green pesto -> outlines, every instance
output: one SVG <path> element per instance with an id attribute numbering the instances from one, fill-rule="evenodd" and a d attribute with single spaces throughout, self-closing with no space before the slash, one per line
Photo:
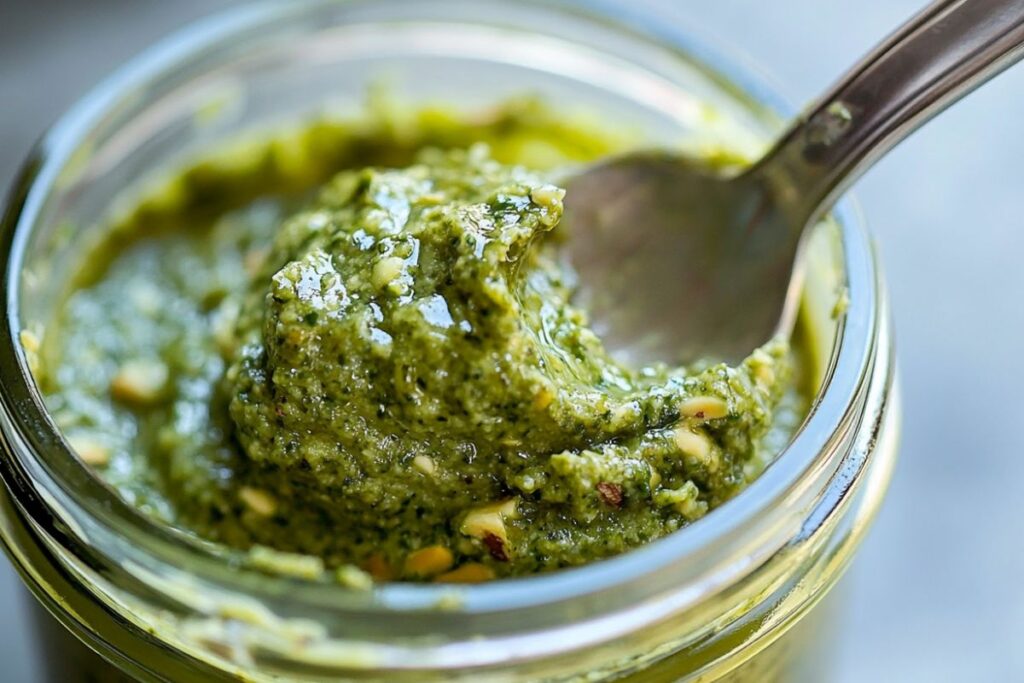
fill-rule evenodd
<path id="1" fill-rule="evenodd" d="M 427 109 L 398 121 L 385 116 L 341 124 L 318 123 L 295 135 L 255 141 L 186 169 L 116 224 L 92 253 L 62 315 L 45 337 L 40 370 L 51 409 L 78 453 L 130 502 L 167 523 L 219 544 L 252 551 L 257 565 L 306 576 L 331 567 L 347 583 L 359 583 L 345 567 L 362 565 L 378 578 L 425 579 L 467 566 L 476 570 L 466 581 L 576 565 L 624 551 L 677 530 L 735 495 L 789 437 L 807 406 L 797 387 L 802 365 L 784 341 L 772 341 L 734 369 L 718 363 L 628 369 L 611 358 L 572 301 L 575 278 L 558 256 L 563 193 L 547 168 L 615 152 L 629 141 L 553 114 L 535 103 L 514 103 L 470 119 Z"/>

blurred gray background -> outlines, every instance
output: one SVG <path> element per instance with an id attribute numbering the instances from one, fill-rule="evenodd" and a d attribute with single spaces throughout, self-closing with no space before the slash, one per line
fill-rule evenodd
<path id="1" fill-rule="evenodd" d="M 843 614 L 843 646 L 835 681 L 1024 681 L 1024 396 L 1024 310 L 1024 68 L 1022 64 L 951 109 L 870 171 L 855 189 L 883 252 L 895 312 L 905 405 L 903 450 L 888 501 L 846 581 L 848 605 Z M 6 187 L 32 142 L 55 117 L 103 76 L 156 39 L 195 18 L 235 3 L 230 0 L 0 0 L 0 185 Z M 750 55 L 795 104 L 811 98 L 884 34 L 924 4 L 916 0 L 640 0 L 667 7 L 685 22 Z M 24 599 L 12 570 L 0 560 L 0 681 L 36 683 L 30 630 L 21 621 L 15 604 Z"/>

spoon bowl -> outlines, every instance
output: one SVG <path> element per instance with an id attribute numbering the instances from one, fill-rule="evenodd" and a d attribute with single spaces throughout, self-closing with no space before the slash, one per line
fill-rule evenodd
<path id="1" fill-rule="evenodd" d="M 806 232 L 836 198 L 874 162 L 931 117 L 1024 55 L 1024 0 L 938 0 L 911 19 L 868 55 L 789 128 L 763 159 L 739 175 L 727 176 L 697 161 L 663 152 L 639 152 L 600 163 L 568 180 L 563 227 L 568 239 L 566 254 L 580 278 L 579 303 L 592 313 L 592 325 L 614 355 L 632 365 L 718 360 L 736 363 L 775 335 L 789 335 L 794 324 L 801 291 L 800 249 Z"/>
<path id="2" fill-rule="evenodd" d="M 736 363 L 775 334 L 788 334 L 793 322 L 796 297 L 788 297 L 799 234 L 788 227 L 781 206 L 758 176 L 746 174 L 730 179 L 698 162 L 654 153 L 618 157 L 571 179 L 567 185 L 564 225 L 567 229 L 569 258 L 582 283 L 578 302 L 591 314 L 595 328 L 613 354 L 635 366 L 658 362 L 685 362 L 708 358 Z"/>

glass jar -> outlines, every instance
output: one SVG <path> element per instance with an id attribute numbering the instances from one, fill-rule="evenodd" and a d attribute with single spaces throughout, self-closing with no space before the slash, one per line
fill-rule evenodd
<path id="1" fill-rule="evenodd" d="M 759 478 L 733 500 L 678 533 L 616 558 L 550 574 L 463 587 L 392 584 L 365 591 L 257 573 L 141 515 L 90 473 L 71 453 L 45 409 L 18 337 L 22 330 L 49 319 L 70 265 L 103 217 L 153 175 L 237 134 L 296 121 L 328 106 L 337 111 L 356 108 L 368 86 L 381 77 L 405 101 L 440 100 L 473 108 L 529 90 L 557 105 L 593 110 L 642 130 L 651 143 L 679 145 L 715 142 L 754 156 L 781 126 L 774 99 L 756 79 L 649 11 L 566 2 L 353 0 L 249 5 L 196 25 L 131 62 L 69 112 L 38 144 L 10 195 L 0 236 L 0 259 L 7 288 L 0 336 L 1 532 L 9 557 L 53 620 L 44 629 L 55 638 L 67 631 L 128 676 L 143 680 L 571 680 L 718 681 L 821 680 L 828 610 L 817 605 L 842 573 L 879 506 L 895 457 L 898 415 L 893 386 L 893 350 L 885 297 L 868 235 L 846 199 L 811 240 L 805 312 L 817 340 L 820 390 L 800 433 Z M 50 660 L 56 681 L 86 676 L 101 660 L 68 640 Z"/>

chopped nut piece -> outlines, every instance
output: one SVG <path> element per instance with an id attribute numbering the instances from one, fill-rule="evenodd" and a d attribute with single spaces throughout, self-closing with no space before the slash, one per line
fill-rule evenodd
<path id="1" fill-rule="evenodd" d="M 621 508 L 624 500 L 622 489 L 619 485 L 609 482 L 599 482 L 595 487 L 602 502 L 611 507 L 617 508 Z"/>
<path id="2" fill-rule="evenodd" d="M 355 590 L 370 590 L 373 586 L 373 578 L 365 571 L 351 565 L 344 565 L 336 570 L 335 575 L 336 581 L 340 584 Z"/>
<path id="3" fill-rule="evenodd" d="M 711 443 L 707 437 L 702 434 L 692 431 L 687 426 L 682 426 L 675 430 L 675 441 L 680 450 L 683 454 L 691 456 L 703 461 L 709 460 L 712 448 Z"/>
<path id="4" fill-rule="evenodd" d="M 436 470 L 436 465 L 433 459 L 429 457 L 421 455 L 416 455 L 412 461 L 412 466 L 424 474 L 429 475 L 435 474 Z"/>
<path id="5" fill-rule="evenodd" d="M 279 551 L 265 546 L 253 546 L 248 552 L 248 557 L 251 564 L 260 569 L 274 574 L 294 576 L 309 579 L 317 579 L 324 573 L 324 564 L 322 558 L 309 555 Z"/>
<path id="6" fill-rule="evenodd" d="M 719 398 L 711 396 L 698 396 L 687 399 L 680 405 L 680 411 L 683 416 L 694 418 L 701 420 L 708 420 L 724 418 L 728 415 L 728 406 L 726 402 Z"/>
<path id="7" fill-rule="evenodd" d="M 68 439 L 69 444 L 83 462 L 91 466 L 101 467 L 108 464 L 111 456 L 111 449 L 105 445 L 88 436 L 75 436 Z"/>
<path id="8" fill-rule="evenodd" d="M 159 400 L 166 386 L 169 374 L 166 365 L 158 361 L 144 360 L 134 360 L 124 363 L 111 381 L 110 390 L 114 399 L 125 402 L 139 404 L 151 404 Z"/>
<path id="9" fill-rule="evenodd" d="M 391 284 L 395 279 L 399 277 L 405 264 L 404 259 L 397 257 L 386 257 L 378 261 L 374 266 L 372 273 L 372 282 L 374 287 L 378 289 L 383 289 Z"/>
<path id="10" fill-rule="evenodd" d="M 451 568 L 454 562 L 453 554 L 448 548 L 438 545 L 434 545 L 414 551 L 408 555 L 405 564 L 405 574 L 421 577 L 430 577 L 445 572 Z"/>
<path id="11" fill-rule="evenodd" d="M 247 507 L 260 516 L 269 517 L 273 515 L 277 509 L 277 501 L 274 496 L 265 490 L 246 486 L 242 486 L 238 492 L 239 497 Z"/>
<path id="12" fill-rule="evenodd" d="M 488 566 L 478 563 L 466 563 L 458 568 L 438 576 L 434 580 L 441 583 L 479 583 L 495 579 L 495 572 Z"/>
<path id="13" fill-rule="evenodd" d="M 218 602 L 215 607 L 217 616 L 225 619 L 263 627 L 271 627 L 277 623 L 277 618 L 269 608 L 257 601 L 241 599 L 241 600 Z"/>
<path id="14" fill-rule="evenodd" d="M 476 538 L 484 543 L 493 557 L 500 560 L 507 561 L 509 554 L 509 545 L 505 519 L 513 519 L 518 515 L 516 498 L 511 499 L 472 510 L 465 517 L 460 528 L 463 534 Z"/>
<path id="15" fill-rule="evenodd" d="M 545 184 L 533 189 L 530 196 L 532 201 L 540 206 L 553 207 L 560 206 L 566 194 L 566 190 L 550 184 Z"/>
<path id="16" fill-rule="evenodd" d="M 395 576 L 393 569 L 385 557 L 381 553 L 376 553 L 367 558 L 361 568 L 365 571 L 377 582 L 385 582 L 393 580 Z"/>

